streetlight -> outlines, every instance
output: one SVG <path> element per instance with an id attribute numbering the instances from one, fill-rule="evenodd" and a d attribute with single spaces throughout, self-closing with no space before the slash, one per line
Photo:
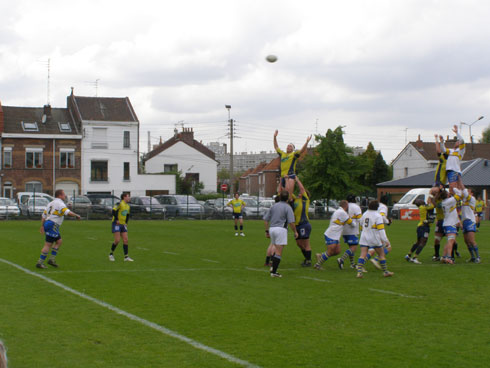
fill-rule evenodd
<path id="1" fill-rule="evenodd" d="M 233 137 L 234 133 L 233 124 L 233 119 L 231 119 L 231 115 L 230 111 L 231 109 L 231 105 L 225 105 L 225 107 L 228 111 L 228 120 L 230 128 L 230 193 L 233 197 L 234 191 L 234 177 L 233 170 L 234 172 L 233 163 Z"/>
<path id="2" fill-rule="evenodd" d="M 473 122 L 469 124 L 464 122 L 460 122 L 461 125 L 467 125 L 469 128 L 469 133 L 471 145 L 472 151 L 472 158 L 473 156 L 473 138 L 471 133 L 471 129 L 472 125 L 473 125 L 480 120 L 482 120 L 484 117 L 485 116 L 481 116 L 478 118 Z"/>

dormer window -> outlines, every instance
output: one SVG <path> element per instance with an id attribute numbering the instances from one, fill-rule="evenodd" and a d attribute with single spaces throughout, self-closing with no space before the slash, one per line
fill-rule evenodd
<path id="1" fill-rule="evenodd" d="M 72 131 L 71 127 L 69 123 L 59 122 L 58 123 L 60 132 L 70 132 Z"/>
<path id="2" fill-rule="evenodd" d="M 21 123 L 24 131 L 29 132 L 35 132 L 39 131 L 39 129 L 37 123 L 38 122 L 26 122 L 22 121 Z"/>

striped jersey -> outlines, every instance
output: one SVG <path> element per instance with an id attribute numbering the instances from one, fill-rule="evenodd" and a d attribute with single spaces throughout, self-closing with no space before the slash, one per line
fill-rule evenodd
<path id="1" fill-rule="evenodd" d="M 419 206 L 419 220 L 418 227 L 428 225 L 430 225 L 431 221 L 430 222 L 429 216 L 434 208 L 434 204 L 429 204 L 427 205 L 423 205 Z"/>
<path id="2" fill-rule="evenodd" d="M 352 223 L 352 220 L 344 209 L 340 207 L 333 213 L 328 227 L 324 234 L 326 236 L 331 239 L 335 240 L 339 240 L 341 236 L 344 225 L 348 225 Z"/>
<path id="3" fill-rule="evenodd" d="M 41 217 L 47 221 L 51 221 L 57 224 L 57 225 L 61 225 L 63 221 L 65 215 L 71 212 L 70 211 L 65 204 L 60 198 L 56 198 L 49 203 L 44 211 Z"/>
<path id="4" fill-rule="evenodd" d="M 465 152 L 465 144 L 461 135 L 458 132 L 457 137 L 461 144 L 457 147 L 459 148 L 451 149 L 446 149 L 446 152 L 445 152 L 448 156 L 446 164 L 446 170 L 451 170 L 456 172 L 461 173 L 461 169 L 460 164 Z"/>
<path id="5" fill-rule="evenodd" d="M 283 177 L 287 175 L 292 175 L 296 173 L 296 165 L 298 160 L 300 156 L 300 151 L 294 151 L 290 153 L 285 152 L 278 148 L 276 150 L 280 157 L 280 161 L 281 177 Z"/>
<path id="6" fill-rule="evenodd" d="M 355 203 L 348 203 L 348 214 L 349 216 L 352 220 L 352 226 L 345 226 L 343 229 L 342 234 L 345 235 L 359 235 L 359 225 L 362 214 L 361 208 Z"/>
<path id="7" fill-rule="evenodd" d="M 452 196 L 454 197 L 450 197 L 442 201 L 442 207 L 444 211 L 444 221 L 443 226 L 455 226 L 460 222 L 457 210 L 457 203 L 460 199 L 461 198 L 457 195 Z"/>
<path id="8" fill-rule="evenodd" d="M 462 221 L 467 220 L 471 220 L 473 223 L 476 222 L 475 214 L 474 212 L 475 208 L 476 200 L 473 196 L 469 195 L 468 195 L 463 198 L 462 202 L 461 213 L 461 219 Z"/>
<path id="9" fill-rule="evenodd" d="M 310 201 L 305 191 L 301 197 L 297 197 L 294 195 L 292 196 L 293 200 L 292 205 L 295 218 L 295 225 L 303 224 L 309 222 L 308 211 Z"/>
<path id="10" fill-rule="evenodd" d="M 367 210 L 363 215 L 360 221 L 362 229 L 359 244 L 367 246 L 380 246 L 384 243 L 382 242 L 387 240 L 386 234 L 384 228 L 384 221 L 382 217 L 378 211 L 372 210 Z"/>

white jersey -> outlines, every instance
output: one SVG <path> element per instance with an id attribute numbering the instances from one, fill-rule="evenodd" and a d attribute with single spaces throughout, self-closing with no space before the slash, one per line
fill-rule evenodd
<path id="1" fill-rule="evenodd" d="M 447 152 L 448 156 L 446 163 L 446 171 L 447 171 L 451 170 L 461 174 L 461 168 L 460 164 L 465 152 L 465 144 L 462 136 L 461 136 L 458 132 L 457 137 L 460 143 L 458 148 L 452 149 L 446 149 L 446 154 Z"/>
<path id="2" fill-rule="evenodd" d="M 342 234 L 342 230 L 345 224 L 351 224 L 352 220 L 344 209 L 340 207 L 333 213 L 330 222 L 329 226 L 325 232 L 324 235 L 331 239 L 335 240 L 339 240 Z"/>
<path id="3" fill-rule="evenodd" d="M 59 225 L 63 223 L 64 216 L 70 213 L 70 211 L 65 204 L 60 198 L 56 198 L 51 202 L 49 203 L 43 213 L 42 218 L 47 221 L 51 221 Z"/>
<path id="4" fill-rule="evenodd" d="M 461 212 L 461 221 L 470 220 L 474 223 L 476 222 L 475 214 L 474 212 L 476 203 L 476 199 L 472 196 L 467 194 L 467 192 L 465 189 L 465 197 L 463 198 Z"/>
<path id="5" fill-rule="evenodd" d="M 384 242 L 388 242 L 384 228 L 384 222 L 383 218 L 378 211 L 372 210 L 367 210 L 363 215 L 361 219 L 361 224 L 362 230 L 359 244 L 366 246 L 382 246 Z"/>
<path id="6" fill-rule="evenodd" d="M 381 203 L 379 203 L 378 212 L 381 215 L 383 219 L 384 224 L 389 224 L 388 215 L 388 208 L 385 204 Z"/>
<path id="7" fill-rule="evenodd" d="M 444 213 L 444 219 L 443 226 L 455 226 L 460 222 L 457 210 L 457 199 L 458 201 L 460 197 L 456 198 L 454 196 L 446 199 L 442 201 L 442 206 Z"/>
<path id="8" fill-rule="evenodd" d="M 348 203 L 348 214 L 349 216 L 352 220 L 352 224 L 348 226 L 344 226 L 342 234 L 345 235 L 354 235 L 358 236 L 359 234 L 359 222 L 362 216 L 362 211 L 360 207 L 356 204 L 354 203 Z"/>

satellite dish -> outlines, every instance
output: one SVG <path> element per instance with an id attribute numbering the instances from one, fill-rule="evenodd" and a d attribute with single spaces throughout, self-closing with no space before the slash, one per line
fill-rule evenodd
<path id="1" fill-rule="evenodd" d="M 43 124 L 46 123 L 47 118 L 46 114 L 43 114 L 42 118 L 42 122 Z"/>

